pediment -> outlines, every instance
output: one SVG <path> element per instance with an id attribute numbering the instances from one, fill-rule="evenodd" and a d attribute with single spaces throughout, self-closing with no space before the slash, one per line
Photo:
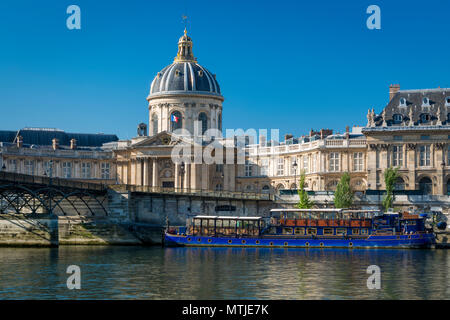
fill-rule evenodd
<path id="1" fill-rule="evenodd" d="M 157 135 L 149 137 L 136 143 L 131 146 L 134 147 L 159 147 L 174 146 L 178 144 L 183 143 L 191 144 L 191 142 L 184 139 L 183 138 L 168 132 L 163 131 L 165 132 L 158 133 Z"/>

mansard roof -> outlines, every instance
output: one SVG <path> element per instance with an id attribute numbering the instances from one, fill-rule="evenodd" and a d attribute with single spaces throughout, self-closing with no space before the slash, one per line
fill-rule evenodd
<path id="1" fill-rule="evenodd" d="M 438 88 L 436 89 L 400 90 L 395 94 L 384 109 L 382 113 L 374 116 L 374 127 L 378 127 L 385 126 L 389 127 L 435 125 L 450 125 L 450 88 Z M 412 116 L 412 124 L 410 121 Z"/>

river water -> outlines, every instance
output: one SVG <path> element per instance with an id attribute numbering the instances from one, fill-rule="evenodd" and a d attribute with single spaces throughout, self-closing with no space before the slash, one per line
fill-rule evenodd
<path id="1" fill-rule="evenodd" d="M 450 250 L 396 250 L 320 249 L 218 248 L 184 248 L 89 246 L 65 246 L 58 248 L 0 248 L 0 299 L 450 299 Z M 69 265 L 78 265 L 81 271 L 81 290 L 68 290 L 66 283 L 69 276 L 66 272 Z M 381 271 L 381 289 L 367 289 L 367 268 L 371 265 L 378 265 Z"/>

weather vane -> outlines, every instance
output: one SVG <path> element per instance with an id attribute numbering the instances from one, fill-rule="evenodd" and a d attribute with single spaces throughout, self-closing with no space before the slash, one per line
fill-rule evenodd
<path id="1" fill-rule="evenodd" d="M 187 27 L 188 19 L 187 15 L 184 15 L 183 13 L 182 18 L 183 22 L 185 26 L 185 30 L 187 30 Z"/>

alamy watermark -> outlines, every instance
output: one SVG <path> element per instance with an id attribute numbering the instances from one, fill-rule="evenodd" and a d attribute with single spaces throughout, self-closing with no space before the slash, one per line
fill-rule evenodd
<path id="1" fill-rule="evenodd" d="M 67 267 L 66 273 L 71 275 L 67 278 L 66 284 L 68 289 L 70 290 L 77 289 L 81 289 L 81 270 L 79 266 L 75 265 L 71 265 Z"/>
<path id="2" fill-rule="evenodd" d="M 367 268 L 366 273 L 370 275 L 367 280 L 367 288 L 371 290 L 374 289 L 381 289 L 381 270 L 379 266 L 375 265 L 371 265 Z"/>

